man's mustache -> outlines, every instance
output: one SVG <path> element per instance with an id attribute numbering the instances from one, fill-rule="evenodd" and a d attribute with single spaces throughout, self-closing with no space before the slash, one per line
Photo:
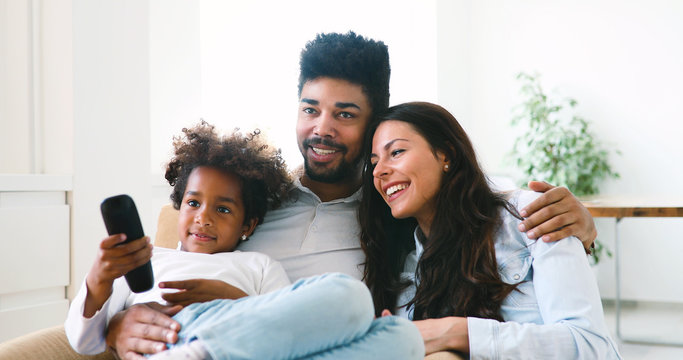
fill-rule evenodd
<path id="1" fill-rule="evenodd" d="M 303 146 L 306 148 L 315 145 L 324 145 L 330 147 L 343 152 L 347 152 L 347 148 L 345 145 L 334 142 L 328 139 L 323 138 L 319 137 L 314 137 L 303 140 Z"/>

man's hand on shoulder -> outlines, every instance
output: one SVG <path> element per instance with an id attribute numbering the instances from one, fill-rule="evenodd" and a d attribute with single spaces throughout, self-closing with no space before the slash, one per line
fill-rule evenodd
<path id="1" fill-rule="evenodd" d="M 121 359 L 146 359 L 140 354 L 152 354 L 166 349 L 166 343 L 175 343 L 178 339 L 178 333 L 181 325 L 175 321 L 171 317 L 181 310 L 182 306 L 164 306 L 157 303 L 135 304 L 127 309 L 116 314 L 109 322 L 106 340 L 109 347 L 114 349 Z"/>
<path id="2" fill-rule="evenodd" d="M 538 198 L 520 211 L 520 215 L 526 219 L 519 224 L 519 230 L 526 233 L 529 238 L 539 238 L 547 242 L 557 241 L 572 235 L 580 239 L 586 249 L 590 248 L 598 234 L 592 216 L 582 203 L 565 187 L 556 187 L 545 182 L 531 181 L 528 185 L 531 190 L 544 193 Z"/>

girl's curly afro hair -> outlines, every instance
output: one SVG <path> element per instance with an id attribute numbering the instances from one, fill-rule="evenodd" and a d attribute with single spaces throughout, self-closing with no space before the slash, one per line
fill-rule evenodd
<path id="1" fill-rule="evenodd" d="M 285 163 L 279 151 L 271 148 L 259 137 L 260 131 L 256 130 L 245 136 L 236 130 L 228 136 L 219 136 L 212 125 L 203 121 L 191 129 L 183 128 L 183 135 L 174 138 L 175 154 L 167 165 L 165 177 L 173 189 L 170 197 L 175 209 L 179 209 L 190 173 L 194 168 L 203 166 L 215 168 L 238 176 L 241 182 L 242 198 L 245 208 L 245 222 L 256 217 L 261 224 L 269 206 L 274 208 L 280 205 L 285 198 L 291 183 Z"/>

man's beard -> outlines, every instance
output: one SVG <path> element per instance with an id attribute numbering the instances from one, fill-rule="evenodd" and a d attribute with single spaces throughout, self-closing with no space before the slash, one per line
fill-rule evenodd
<path id="1" fill-rule="evenodd" d="M 353 176 L 357 171 L 359 159 L 355 159 L 354 163 L 350 163 L 344 160 L 339 165 L 334 168 L 317 168 L 309 163 L 308 159 L 305 159 L 304 164 L 306 176 L 312 180 L 318 182 L 331 184 L 340 182 L 343 180 Z"/>
<path id="2" fill-rule="evenodd" d="M 348 151 L 347 147 L 341 144 L 337 144 L 325 139 L 317 138 L 307 139 L 303 141 L 302 154 L 304 157 L 304 166 L 306 176 L 312 180 L 318 182 L 332 184 L 340 182 L 345 179 L 355 176 L 358 170 L 358 166 L 360 162 L 360 155 L 351 162 L 346 161 L 342 155 L 341 163 L 333 168 L 317 167 L 310 161 L 306 155 L 306 151 L 311 145 L 320 144 L 335 148 L 344 154 Z"/>

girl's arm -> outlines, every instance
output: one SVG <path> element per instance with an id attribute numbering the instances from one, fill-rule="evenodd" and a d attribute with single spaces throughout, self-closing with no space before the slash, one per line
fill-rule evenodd
<path id="1" fill-rule="evenodd" d="M 120 279 L 114 282 L 112 294 L 95 314 L 88 318 L 84 317 L 83 312 L 86 299 L 87 289 L 85 280 L 83 281 L 79 291 L 72 301 L 69 310 L 64 326 L 67 338 L 70 344 L 75 351 L 81 354 L 88 354 L 93 355 L 106 351 L 105 335 L 108 321 L 119 311 L 124 309 L 127 298 L 131 293 L 124 279 Z"/>
<path id="2" fill-rule="evenodd" d="M 78 293 L 71 304 L 65 324 L 65 331 L 69 342 L 76 352 L 83 354 L 97 354 L 106 351 L 105 332 L 109 319 L 117 312 L 124 309 L 126 300 L 131 293 L 125 281 L 120 276 L 148 261 L 151 255 L 151 246 L 146 238 L 138 239 L 126 244 L 119 245 L 126 237 L 122 235 L 115 235 L 106 238 L 101 242 L 99 251 L 91 270 L 86 277 Z"/>
<path id="3" fill-rule="evenodd" d="M 210 279 L 190 279 L 186 280 L 160 282 L 159 287 L 165 289 L 177 289 L 180 291 L 174 292 L 164 293 L 160 296 L 170 305 L 176 305 L 187 306 L 194 303 L 211 301 L 217 299 L 238 299 L 249 295 L 244 291 L 232 285 L 220 280 Z"/>

